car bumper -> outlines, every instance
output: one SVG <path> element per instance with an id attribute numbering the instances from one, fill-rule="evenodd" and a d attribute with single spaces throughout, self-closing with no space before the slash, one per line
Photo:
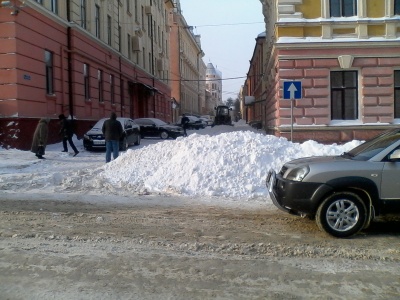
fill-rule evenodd
<path id="1" fill-rule="evenodd" d="M 172 137 L 174 139 L 179 138 L 177 137 L 182 137 L 184 136 L 184 132 L 183 131 L 178 133 L 177 132 L 173 132 L 169 134 L 171 138 Z"/>
<path id="2" fill-rule="evenodd" d="M 84 139 L 83 143 L 85 148 L 105 148 L 106 146 L 105 140 L 94 140 Z"/>
<path id="3" fill-rule="evenodd" d="M 332 188 L 324 183 L 304 182 L 293 181 L 282 178 L 278 173 L 278 175 L 272 170 L 270 170 L 266 180 L 266 185 L 273 204 L 283 211 L 293 214 L 300 215 L 315 215 L 319 203 L 323 196 L 332 191 Z"/>

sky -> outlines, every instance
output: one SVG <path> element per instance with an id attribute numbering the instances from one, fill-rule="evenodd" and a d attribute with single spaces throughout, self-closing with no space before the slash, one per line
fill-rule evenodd
<path id="1" fill-rule="evenodd" d="M 241 87 L 244 83 L 246 75 L 249 69 L 249 62 L 252 57 L 255 45 L 255 40 L 259 34 L 265 31 L 264 17 L 262 13 L 262 6 L 260 0 L 204 0 L 200 2 L 192 0 L 180 0 L 182 12 L 188 26 L 193 26 L 193 30 L 195 34 L 201 34 L 201 39 L 202 49 L 205 54 L 203 58 L 206 65 L 210 62 L 222 73 L 223 81 L 222 93 L 223 101 L 230 97 L 236 99 Z M 233 80 L 228 78 L 242 78 Z"/>
<path id="2" fill-rule="evenodd" d="M 0 197 L 9 199 L 14 195 L 15 199 L 25 198 L 34 200 L 51 199 L 63 201 L 73 201 L 91 199 L 96 202 L 131 203 L 135 201 L 142 201 L 144 196 L 150 199 L 153 194 L 163 201 L 176 201 L 177 197 L 191 203 L 206 203 L 217 206 L 258 207 L 265 209 L 269 206 L 274 208 L 268 194 L 265 184 L 267 174 L 270 169 L 278 171 L 284 163 L 292 159 L 307 156 L 338 155 L 359 145 L 361 141 L 352 141 L 343 145 L 323 145 L 311 140 L 303 143 L 293 143 L 284 138 L 267 135 L 250 127 L 242 120 L 232 126 L 224 125 L 197 130 L 188 130 L 189 136 L 166 140 L 143 138 L 140 146 L 131 146 L 127 151 L 121 152 L 118 158 L 106 164 L 104 151 L 91 152 L 84 150 L 82 142 L 74 136 L 74 141 L 80 153 L 73 158 L 73 151 L 69 148 L 70 153 L 61 152 L 63 143 L 52 144 L 47 146 L 44 160 L 39 160 L 29 151 L 0 148 Z"/>

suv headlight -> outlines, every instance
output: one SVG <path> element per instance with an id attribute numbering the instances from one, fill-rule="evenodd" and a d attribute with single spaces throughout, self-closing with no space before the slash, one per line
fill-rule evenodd
<path id="1" fill-rule="evenodd" d="M 296 181 L 302 181 L 309 172 L 310 170 L 308 166 L 304 166 L 302 167 L 293 169 L 288 172 L 285 176 L 286 179 Z"/>

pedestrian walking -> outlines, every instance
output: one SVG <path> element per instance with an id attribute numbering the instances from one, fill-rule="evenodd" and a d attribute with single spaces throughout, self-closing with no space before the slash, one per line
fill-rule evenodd
<path id="1" fill-rule="evenodd" d="M 34 133 L 31 148 L 31 152 L 35 153 L 36 157 L 39 159 L 44 159 L 43 155 L 45 155 L 45 149 L 47 144 L 48 134 L 48 125 L 50 121 L 50 118 L 41 118 L 38 123 Z"/>
<path id="2" fill-rule="evenodd" d="M 185 137 L 187 136 L 187 132 L 186 131 L 188 127 L 188 125 L 190 121 L 188 117 L 184 114 L 182 114 L 181 123 L 181 125 L 184 131 L 184 135 Z"/>
<path id="3" fill-rule="evenodd" d="M 67 141 L 71 147 L 74 152 L 74 158 L 79 152 L 75 146 L 72 139 L 74 133 L 73 129 L 72 122 L 66 118 L 64 114 L 60 114 L 59 117 L 61 129 L 60 130 L 60 134 L 62 135 L 63 139 L 63 148 L 62 152 L 68 152 Z"/>
<path id="4" fill-rule="evenodd" d="M 117 119 L 117 115 L 113 112 L 108 120 L 105 121 L 102 127 L 102 131 L 104 135 L 106 144 L 106 163 L 110 162 L 111 160 L 111 151 L 113 155 L 113 159 L 116 159 L 119 155 L 119 141 L 123 133 L 123 129 L 121 124 Z"/>

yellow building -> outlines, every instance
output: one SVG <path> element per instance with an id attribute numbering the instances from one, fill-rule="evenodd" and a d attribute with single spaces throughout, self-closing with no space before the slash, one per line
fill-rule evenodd
<path id="1" fill-rule="evenodd" d="M 264 71 L 267 98 L 263 115 L 263 125 L 267 132 L 280 136 L 293 136 L 294 140 L 301 141 L 313 139 L 323 142 L 342 142 L 354 139 L 365 139 L 378 132 L 397 125 L 400 121 L 400 0 L 260 0 L 263 5 L 263 12 L 266 22 L 266 37 Z M 301 83 L 301 98 L 293 100 L 287 99 L 289 94 L 286 89 L 293 80 Z"/>

